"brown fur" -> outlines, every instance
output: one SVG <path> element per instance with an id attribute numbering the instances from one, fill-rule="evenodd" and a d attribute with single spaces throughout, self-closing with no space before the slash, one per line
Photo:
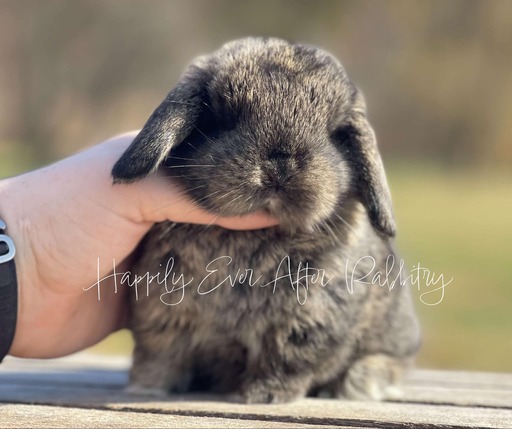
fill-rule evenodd
<path id="1" fill-rule="evenodd" d="M 163 280 L 167 262 L 173 262 L 172 273 L 192 282 L 180 292 L 169 276 L 167 286 L 153 282 L 147 287 L 142 281 L 132 294 L 132 328 L 136 343 L 130 390 L 138 392 L 186 391 L 193 389 L 233 392 L 245 402 L 282 402 L 325 389 L 337 396 L 379 399 L 385 396 L 388 386 L 396 383 L 419 346 L 419 331 L 407 285 L 386 286 L 357 284 L 351 291 L 350 276 L 361 277 L 375 269 L 386 273 L 386 259 L 394 253 L 391 238 L 395 232 L 390 197 L 373 133 L 365 117 L 364 101 L 335 58 L 316 48 L 291 44 L 280 40 L 251 38 L 229 43 L 213 55 L 199 58 L 192 64 L 113 169 L 115 182 L 128 182 L 142 178 L 159 168 L 178 182 L 191 197 L 208 210 L 219 215 L 244 214 L 263 209 L 275 214 L 281 222 L 277 227 L 256 231 L 232 231 L 213 226 L 163 223 L 155 225 L 140 245 L 134 270 L 139 276 L 160 274 Z M 297 275 L 298 268 L 307 266 L 313 270 L 308 273 L 309 284 L 294 284 L 285 274 Z M 397 260 L 387 276 L 394 280 L 399 269 Z M 327 284 L 314 283 L 314 275 L 323 273 Z M 236 280 L 221 282 L 229 276 Z"/>

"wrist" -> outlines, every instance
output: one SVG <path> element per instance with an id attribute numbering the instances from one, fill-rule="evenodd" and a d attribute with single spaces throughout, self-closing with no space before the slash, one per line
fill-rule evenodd
<path id="1" fill-rule="evenodd" d="M 34 271 L 29 267 L 33 265 L 34 258 L 32 254 L 29 236 L 29 232 L 31 223 L 30 219 L 22 216 L 24 204 L 24 186 L 22 176 L 0 180 L 0 217 L 6 224 L 6 233 L 12 240 L 16 248 L 16 253 L 14 259 L 16 268 L 17 286 L 17 318 L 15 335 L 10 349 L 9 354 L 18 354 L 18 350 L 28 346 L 23 344 L 19 339 L 25 337 L 26 323 L 22 314 L 26 314 L 25 308 L 27 300 L 27 285 L 31 284 L 30 273 Z"/>
<path id="2" fill-rule="evenodd" d="M 18 291 L 16 275 L 16 268 L 14 260 L 15 252 L 15 246 L 13 241 L 7 234 L 7 227 L 4 221 L 0 219 L 0 325 L 2 328 L 0 331 L 0 363 L 8 353 L 12 345 L 16 327 L 18 307 Z"/>

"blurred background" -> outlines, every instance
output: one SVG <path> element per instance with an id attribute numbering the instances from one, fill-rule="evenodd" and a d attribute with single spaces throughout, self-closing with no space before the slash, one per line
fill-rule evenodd
<path id="1" fill-rule="evenodd" d="M 212 51 L 228 40 L 248 35 L 276 36 L 325 48 L 341 60 L 353 81 L 363 90 L 388 173 L 398 225 L 397 245 L 410 269 L 418 264 L 452 281 L 446 288 L 444 297 L 438 305 L 425 305 L 416 292 L 416 306 L 422 319 L 425 339 L 418 363 L 424 367 L 512 372 L 512 0 L 359 0 L 355 1 L 265 0 L 45 0 L 0 0 L 0 179 L 52 162 L 121 132 L 139 128 L 176 82 L 183 69 L 195 56 Z M 128 332 L 117 333 L 91 350 L 98 353 L 130 353 L 132 343 Z"/>

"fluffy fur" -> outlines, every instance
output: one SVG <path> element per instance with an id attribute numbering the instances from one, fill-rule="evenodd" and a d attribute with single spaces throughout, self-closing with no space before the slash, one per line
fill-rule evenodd
<path id="1" fill-rule="evenodd" d="M 397 382 L 419 346 L 419 330 L 407 285 L 392 284 L 400 269 L 391 243 L 395 230 L 389 191 L 373 132 L 366 119 L 364 101 L 337 60 L 320 49 L 274 39 L 248 38 L 229 43 L 211 55 L 198 58 L 187 70 L 113 169 L 115 183 L 137 181 L 159 169 L 179 184 L 190 197 L 207 210 L 218 215 L 241 215 L 264 209 L 278 217 L 280 226 L 256 231 L 232 231 L 213 226 L 164 223 L 155 225 L 140 245 L 133 270 L 143 280 L 131 295 L 131 325 L 136 343 L 129 390 L 150 393 L 199 389 L 233 393 L 244 402 L 283 402 L 312 393 L 326 391 L 338 397 L 382 399 Z M 387 285 L 352 282 L 364 276 L 369 283 L 377 270 L 390 279 Z M 147 273 L 160 275 L 160 284 L 155 279 L 147 286 Z M 390 256 L 396 260 L 390 268 Z"/>

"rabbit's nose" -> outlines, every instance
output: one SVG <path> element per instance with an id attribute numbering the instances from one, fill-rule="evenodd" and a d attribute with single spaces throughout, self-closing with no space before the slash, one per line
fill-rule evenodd
<path id="1" fill-rule="evenodd" d="M 269 189 L 275 191 L 281 191 L 289 180 L 294 168 L 294 160 L 290 152 L 285 149 L 280 148 L 276 148 L 268 153 L 268 158 L 263 164 L 263 185 Z"/>
<path id="2" fill-rule="evenodd" d="M 281 160 L 273 162 L 269 161 L 265 166 L 264 171 L 264 177 L 263 184 L 268 188 L 276 191 L 284 188 L 289 179 L 291 175 L 291 169 L 289 163 L 286 161 Z"/>

